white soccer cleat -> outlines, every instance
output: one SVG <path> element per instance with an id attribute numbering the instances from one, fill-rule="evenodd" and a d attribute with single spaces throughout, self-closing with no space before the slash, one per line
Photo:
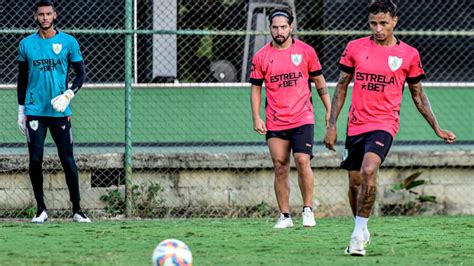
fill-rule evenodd
<path id="1" fill-rule="evenodd" d="M 286 217 L 282 214 L 280 214 L 280 216 L 277 222 L 274 227 L 279 229 L 293 227 L 294 225 L 291 217 Z"/>
<path id="2" fill-rule="evenodd" d="M 74 222 L 85 223 L 91 223 L 91 220 L 81 211 L 76 212 L 73 216 L 73 220 Z"/>
<path id="3" fill-rule="evenodd" d="M 366 255 L 365 246 L 366 241 L 359 237 L 355 236 L 351 238 L 349 246 L 345 249 L 344 253 L 353 256 L 364 256 Z"/>
<path id="4" fill-rule="evenodd" d="M 364 247 L 366 247 L 370 244 L 371 240 L 370 234 L 367 229 L 364 229 Z"/>
<path id="5" fill-rule="evenodd" d="M 31 222 L 34 223 L 40 224 L 46 222 L 48 219 L 47 211 L 45 210 L 41 210 L 43 211 L 38 211 L 36 215 L 33 218 Z"/>
<path id="6" fill-rule="evenodd" d="M 364 248 L 367 248 L 368 244 L 369 246 L 371 242 L 371 237 L 370 233 L 367 228 L 364 228 L 363 237 Z M 344 252 L 345 254 L 349 254 L 349 246 L 347 247 L 346 248 Z"/>
<path id="7" fill-rule="evenodd" d="M 314 213 L 310 208 L 306 207 L 303 210 L 302 214 L 303 226 L 306 227 L 313 227 L 317 224 L 316 223 L 314 216 Z"/>

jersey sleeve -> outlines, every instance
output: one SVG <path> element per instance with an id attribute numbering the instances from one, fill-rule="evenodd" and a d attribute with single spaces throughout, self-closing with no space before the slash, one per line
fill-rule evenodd
<path id="1" fill-rule="evenodd" d="M 261 58 L 258 53 L 257 55 L 255 55 L 252 61 L 252 63 L 250 71 L 250 83 L 257 86 L 263 86 L 264 76 L 262 69 Z"/>
<path id="2" fill-rule="evenodd" d="M 352 43 L 350 42 L 346 47 L 343 52 L 340 59 L 339 64 L 339 68 L 340 70 L 349 74 L 353 74 L 355 69 L 355 63 L 352 56 L 353 52 L 353 45 L 351 45 Z"/>
<path id="3" fill-rule="evenodd" d="M 311 77 L 315 77 L 320 75 L 323 74 L 322 67 L 319 60 L 317 55 L 314 49 L 310 48 L 312 49 L 308 49 L 308 66 L 309 76 Z"/>
<path id="4" fill-rule="evenodd" d="M 415 84 L 425 78 L 424 71 L 422 67 L 420 56 L 418 52 L 419 51 L 415 51 L 413 58 L 410 64 L 408 74 L 406 79 L 407 83 L 411 84 Z"/>
<path id="5" fill-rule="evenodd" d="M 71 42 L 71 48 L 69 52 L 69 61 L 72 62 L 78 62 L 83 60 L 83 57 L 78 43 L 76 39 L 73 38 Z"/>
<path id="6" fill-rule="evenodd" d="M 18 54 L 17 61 L 22 62 L 26 62 L 27 60 L 26 52 L 25 50 L 24 43 L 22 42 L 20 42 L 18 49 Z"/>

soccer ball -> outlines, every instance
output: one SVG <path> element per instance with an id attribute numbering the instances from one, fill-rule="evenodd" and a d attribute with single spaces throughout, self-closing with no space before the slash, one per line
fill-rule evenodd
<path id="1" fill-rule="evenodd" d="M 173 239 L 164 240 L 157 245 L 153 253 L 152 258 L 152 264 L 155 266 L 192 266 L 192 255 L 191 251 L 187 245 L 183 242 L 179 240 Z"/>

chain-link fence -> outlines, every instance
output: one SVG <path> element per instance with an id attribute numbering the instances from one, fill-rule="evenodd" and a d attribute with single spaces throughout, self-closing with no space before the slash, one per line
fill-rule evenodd
<path id="1" fill-rule="evenodd" d="M 81 45 L 87 70 L 87 83 L 72 103 L 75 152 L 81 178 L 82 205 L 91 213 L 112 215 L 124 214 L 126 205 L 124 160 L 125 132 L 125 56 L 128 51 L 132 56 L 133 97 L 132 106 L 133 174 L 127 200 L 132 203 L 131 216 L 155 217 L 222 216 L 256 216 L 276 213 L 271 162 L 263 139 L 252 132 L 248 85 L 249 66 L 253 54 L 270 40 L 266 16 L 271 8 L 286 5 L 295 12 L 295 36 L 314 47 L 323 66 L 326 80 L 336 82 L 338 59 L 347 41 L 368 35 L 367 6 L 369 1 L 330 0 L 291 1 L 224 0 L 220 1 L 138 0 L 133 3 L 133 32 L 125 32 L 126 0 L 99 1 L 81 0 L 76 1 L 55 1 L 59 16 L 56 22 L 57 28 L 73 34 Z M 458 1 L 398 1 L 399 11 L 397 38 L 419 49 L 428 82 L 444 83 L 426 89 L 440 124 L 456 133 L 463 146 L 455 146 L 456 153 L 435 144 L 440 142 L 413 105 L 409 94 L 405 93 L 401 116 L 401 129 L 396 140 L 404 149 L 393 153 L 392 158 L 411 151 L 430 158 L 438 153 L 448 156 L 466 156 L 474 140 L 474 111 L 470 103 L 474 96 L 474 89 L 465 85 L 473 82 L 472 61 L 472 0 Z M 35 205 L 28 174 L 28 157 L 25 141 L 16 130 L 16 109 L 17 47 L 20 40 L 34 31 L 33 6 L 36 1 L 3 1 L 0 5 L 0 43 L 2 128 L 0 138 L 2 165 L 0 192 L 0 217 L 30 217 Z M 469 176 L 473 161 L 454 160 L 438 166 L 434 164 L 393 162 L 381 174 L 380 181 L 385 190 L 379 191 L 380 205 L 402 199 L 402 194 L 390 190 L 392 184 L 421 169 L 428 177 L 428 184 L 420 189 L 419 193 L 440 195 L 437 213 L 459 213 L 460 207 L 452 207 L 468 198 L 469 186 L 464 186 L 462 176 Z M 322 127 L 323 109 L 315 94 L 316 118 L 315 201 L 319 206 L 321 215 L 346 215 L 350 212 L 346 199 L 346 173 L 337 169 L 339 157 L 325 151 L 320 144 L 324 133 Z M 69 215 L 68 192 L 54 146 L 48 136 L 44 167 L 46 200 L 49 209 L 62 217 Z M 299 206 L 300 199 L 294 170 L 292 176 L 292 206 Z M 343 140 L 348 102 L 339 119 L 339 138 Z M 125 34 L 133 34 L 133 46 L 131 52 L 125 49 Z M 445 172 L 453 183 L 444 183 L 433 167 Z M 389 207 L 380 206 L 381 214 Z"/>
<path id="2" fill-rule="evenodd" d="M 217 1 L 205 0 L 191 1 L 169 0 L 137 0 L 134 27 L 139 30 L 154 30 L 159 34 L 140 34 L 136 35 L 135 50 L 136 79 L 139 83 L 162 82 L 214 82 L 218 81 L 235 82 L 247 82 L 248 73 L 241 73 L 244 68 L 248 70 L 249 58 L 271 37 L 267 36 L 244 35 L 244 31 L 266 32 L 268 28 L 267 20 L 268 10 L 276 6 L 290 5 L 295 12 L 297 37 L 315 47 L 325 70 L 326 77 L 330 82 L 337 79 L 337 65 L 340 54 L 349 40 L 367 35 L 367 1 L 340 0 L 336 1 L 313 0 L 307 1 L 282 0 L 278 1 L 253 0 L 247 1 L 235 0 Z M 430 82 L 472 82 L 474 79 L 469 70 L 472 65 L 472 0 L 454 1 L 398 1 L 399 13 L 398 38 L 419 49 Z M 125 17 L 125 1 L 116 0 L 104 1 L 62 1 L 56 2 L 59 15 L 57 26 L 61 29 L 75 30 L 114 29 L 124 29 Z M 124 37 L 120 34 L 75 34 L 83 49 L 88 71 L 88 83 L 123 82 Z M 13 2 L 3 0 L 1 9 L 3 29 L 31 29 L 36 26 L 32 18 L 32 8 L 34 1 L 21 1 Z M 15 52 L 19 40 L 26 35 L 16 34 L 2 34 L 2 65 L 4 70 L 0 79 L 0 83 L 14 83 L 16 78 Z"/>

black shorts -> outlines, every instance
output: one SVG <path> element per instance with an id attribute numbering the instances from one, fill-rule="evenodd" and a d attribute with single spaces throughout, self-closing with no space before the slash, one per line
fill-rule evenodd
<path id="1" fill-rule="evenodd" d="M 295 128 L 284 130 L 278 131 L 274 131 L 268 130 L 266 134 L 266 140 L 273 138 L 279 138 L 285 140 L 289 140 L 291 148 L 293 153 L 304 153 L 310 155 L 311 160 L 313 157 L 313 151 L 312 153 L 314 138 L 314 124 L 307 124 Z"/>
<path id="2" fill-rule="evenodd" d="M 370 152 L 376 153 L 380 157 L 382 162 L 383 162 L 391 147 L 393 139 L 392 135 L 385 131 L 377 130 L 354 136 L 347 136 L 345 144 L 345 150 L 343 154 L 343 160 L 341 164 L 341 168 L 348 170 L 360 170 L 365 153 Z"/>
<path id="3" fill-rule="evenodd" d="M 38 150 L 42 153 L 44 148 L 44 144 L 48 128 L 50 132 L 53 139 L 57 146 L 61 146 L 61 148 L 70 149 L 72 150 L 72 144 L 73 142 L 71 125 L 70 116 L 62 117 L 53 117 L 31 116 L 27 116 L 26 127 L 26 135 L 30 148 L 33 148 L 35 152 Z"/>

